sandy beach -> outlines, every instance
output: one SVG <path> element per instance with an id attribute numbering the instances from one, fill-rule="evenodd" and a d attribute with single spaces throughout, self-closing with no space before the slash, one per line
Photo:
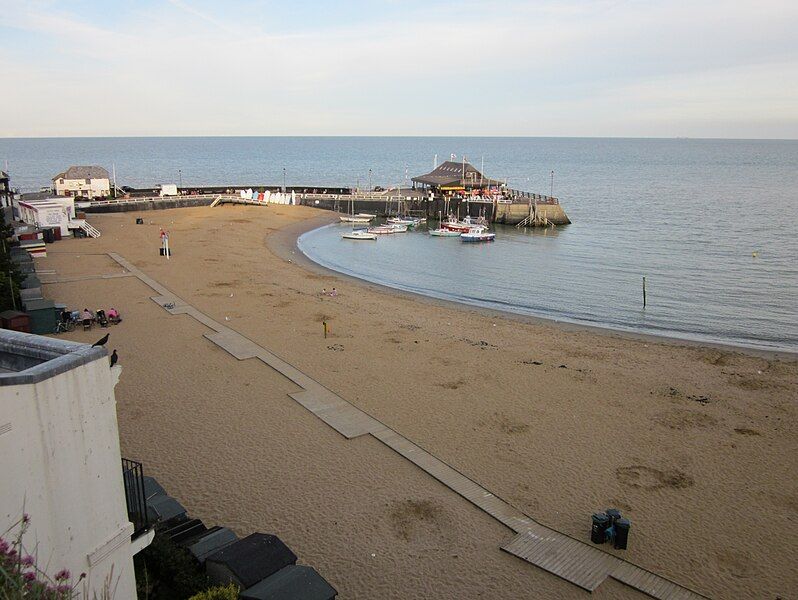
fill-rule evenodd
<path id="1" fill-rule="evenodd" d="M 207 329 L 188 316 L 170 315 L 149 298 L 155 293 L 135 277 L 99 277 L 125 273 L 106 253 L 115 252 L 203 312 L 258 343 L 541 523 L 588 542 L 590 513 L 617 506 L 633 521 L 628 551 L 606 550 L 713 598 L 793 598 L 798 587 L 795 556 L 798 533 L 798 363 L 797 358 L 615 334 L 514 317 L 418 297 L 330 273 L 300 257 L 294 243 L 299 232 L 328 220 L 331 213 L 294 206 L 224 206 L 89 216 L 103 237 L 59 241 L 36 266 L 75 281 L 45 285 L 45 296 L 75 308 L 118 308 L 125 321 L 110 330 L 109 352 L 116 347 L 124 370 L 116 394 L 123 456 L 138 460 L 199 519 L 232 527 L 241 536 L 259 530 L 278 534 L 305 563 L 313 566 L 347 598 L 580 598 L 588 593 L 499 549 L 514 533 L 369 436 L 349 441 L 287 396 L 298 387 L 257 360 L 237 360 L 202 337 Z M 642 594 L 609 579 L 592 596 L 596 598 L 643 598 Z M 168 229 L 174 256 L 168 261 L 158 255 L 160 227 Z M 102 334 L 95 330 L 61 336 L 90 343 Z M 335 286 L 337 298 L 321 295 Z M 325 340 L 322 322 L 331 329 Z"/>

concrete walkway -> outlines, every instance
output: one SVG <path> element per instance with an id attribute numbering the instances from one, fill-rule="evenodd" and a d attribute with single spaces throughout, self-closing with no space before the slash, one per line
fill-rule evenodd
<path id="1" fill-rule="evenodd" d="M 484 511 L 516 533 L 515 537 L 503 546 L 503 550 L 552 573 L 588 591 L 594 590 L 609 576 L 655 598 L 677 600 L 691 600 L 705 597 L 656 574 L 625 561 L 594 546 L 571 537 L 538 523 L 461 473 L 339 396 L 318 382 L 250 339 L 205 315 L 144 273 L 118 254 L 110 253 L 111 258 L 159 294 L 150 298 L 173 315 L 188 314 L 213 331 L 203 336 L 239 360 L 258 359 L 303 389 L 289 396 L 348 439 L 369 434 Z"/>

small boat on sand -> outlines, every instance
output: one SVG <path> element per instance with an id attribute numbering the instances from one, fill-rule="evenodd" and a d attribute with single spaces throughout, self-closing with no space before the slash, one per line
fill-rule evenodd
<path id="1" fill-rule="evenodd" d="M 494 241 L 495 237 L 495 233 L 490 233 L 483 230 L 473 230 L 461 234 L 460 237 L 463 242 L 487 242 Z"/>
<path id="2" fill-rule="evenodd" d="M 343 233 L 342 236 L 343 239 L 356 240 L 376 240 L 378 235 L 369 232 L 365 230 L 352 230 L 354 231 Z"/>

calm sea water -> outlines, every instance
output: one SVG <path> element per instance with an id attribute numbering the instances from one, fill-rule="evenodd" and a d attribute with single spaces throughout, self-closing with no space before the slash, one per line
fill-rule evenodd
<path id="1" fill-rule="evenodd" d="M 409 176 L 430 170 L 436 153 L 440 160 L 464 154 L 490 176 L 508 179 L 510 186 L 548 194 L 554 169 L 554 190 L 574 223 L 551 231 L 521 232 L 499 227 L 495 244 L 467 246 L 456 239 L 432 238 L 421 232 L 382 238 L 375 243 L 344 242 L 336 226 L 305 234 L 300 245 L 311 258 L 331 268 L 380 283 L 436 296 L 510 311 L 631 330 L 798 352 L 798 141 L 529 138 L 94 138 L 88 139 L 0 139 L 0 169 L 6 158 L 14 187 L 33 191 L 69 164 L 115 164 L 119 185 L 148 186 L 159 183 L 208 184 L 281 184 L 284 168 L 287 185 L 354 185 L 402 183 Z M 648 307 L 642 311 L 641 280 L 648 278 Z"/>

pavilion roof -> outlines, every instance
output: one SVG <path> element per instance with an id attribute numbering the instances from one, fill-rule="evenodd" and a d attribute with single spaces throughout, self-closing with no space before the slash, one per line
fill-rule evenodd
<path id="1" fill-rule="evenodd" d="M 411 178 L 413 182 L 438 187 L 452 187 L 456 186 L 469 187 L 479 187 L 495 185 L 499 185 L 503 182 L 485 177 L 474 166 L 467 162 L 445 161 L 429 173 Z"/>

